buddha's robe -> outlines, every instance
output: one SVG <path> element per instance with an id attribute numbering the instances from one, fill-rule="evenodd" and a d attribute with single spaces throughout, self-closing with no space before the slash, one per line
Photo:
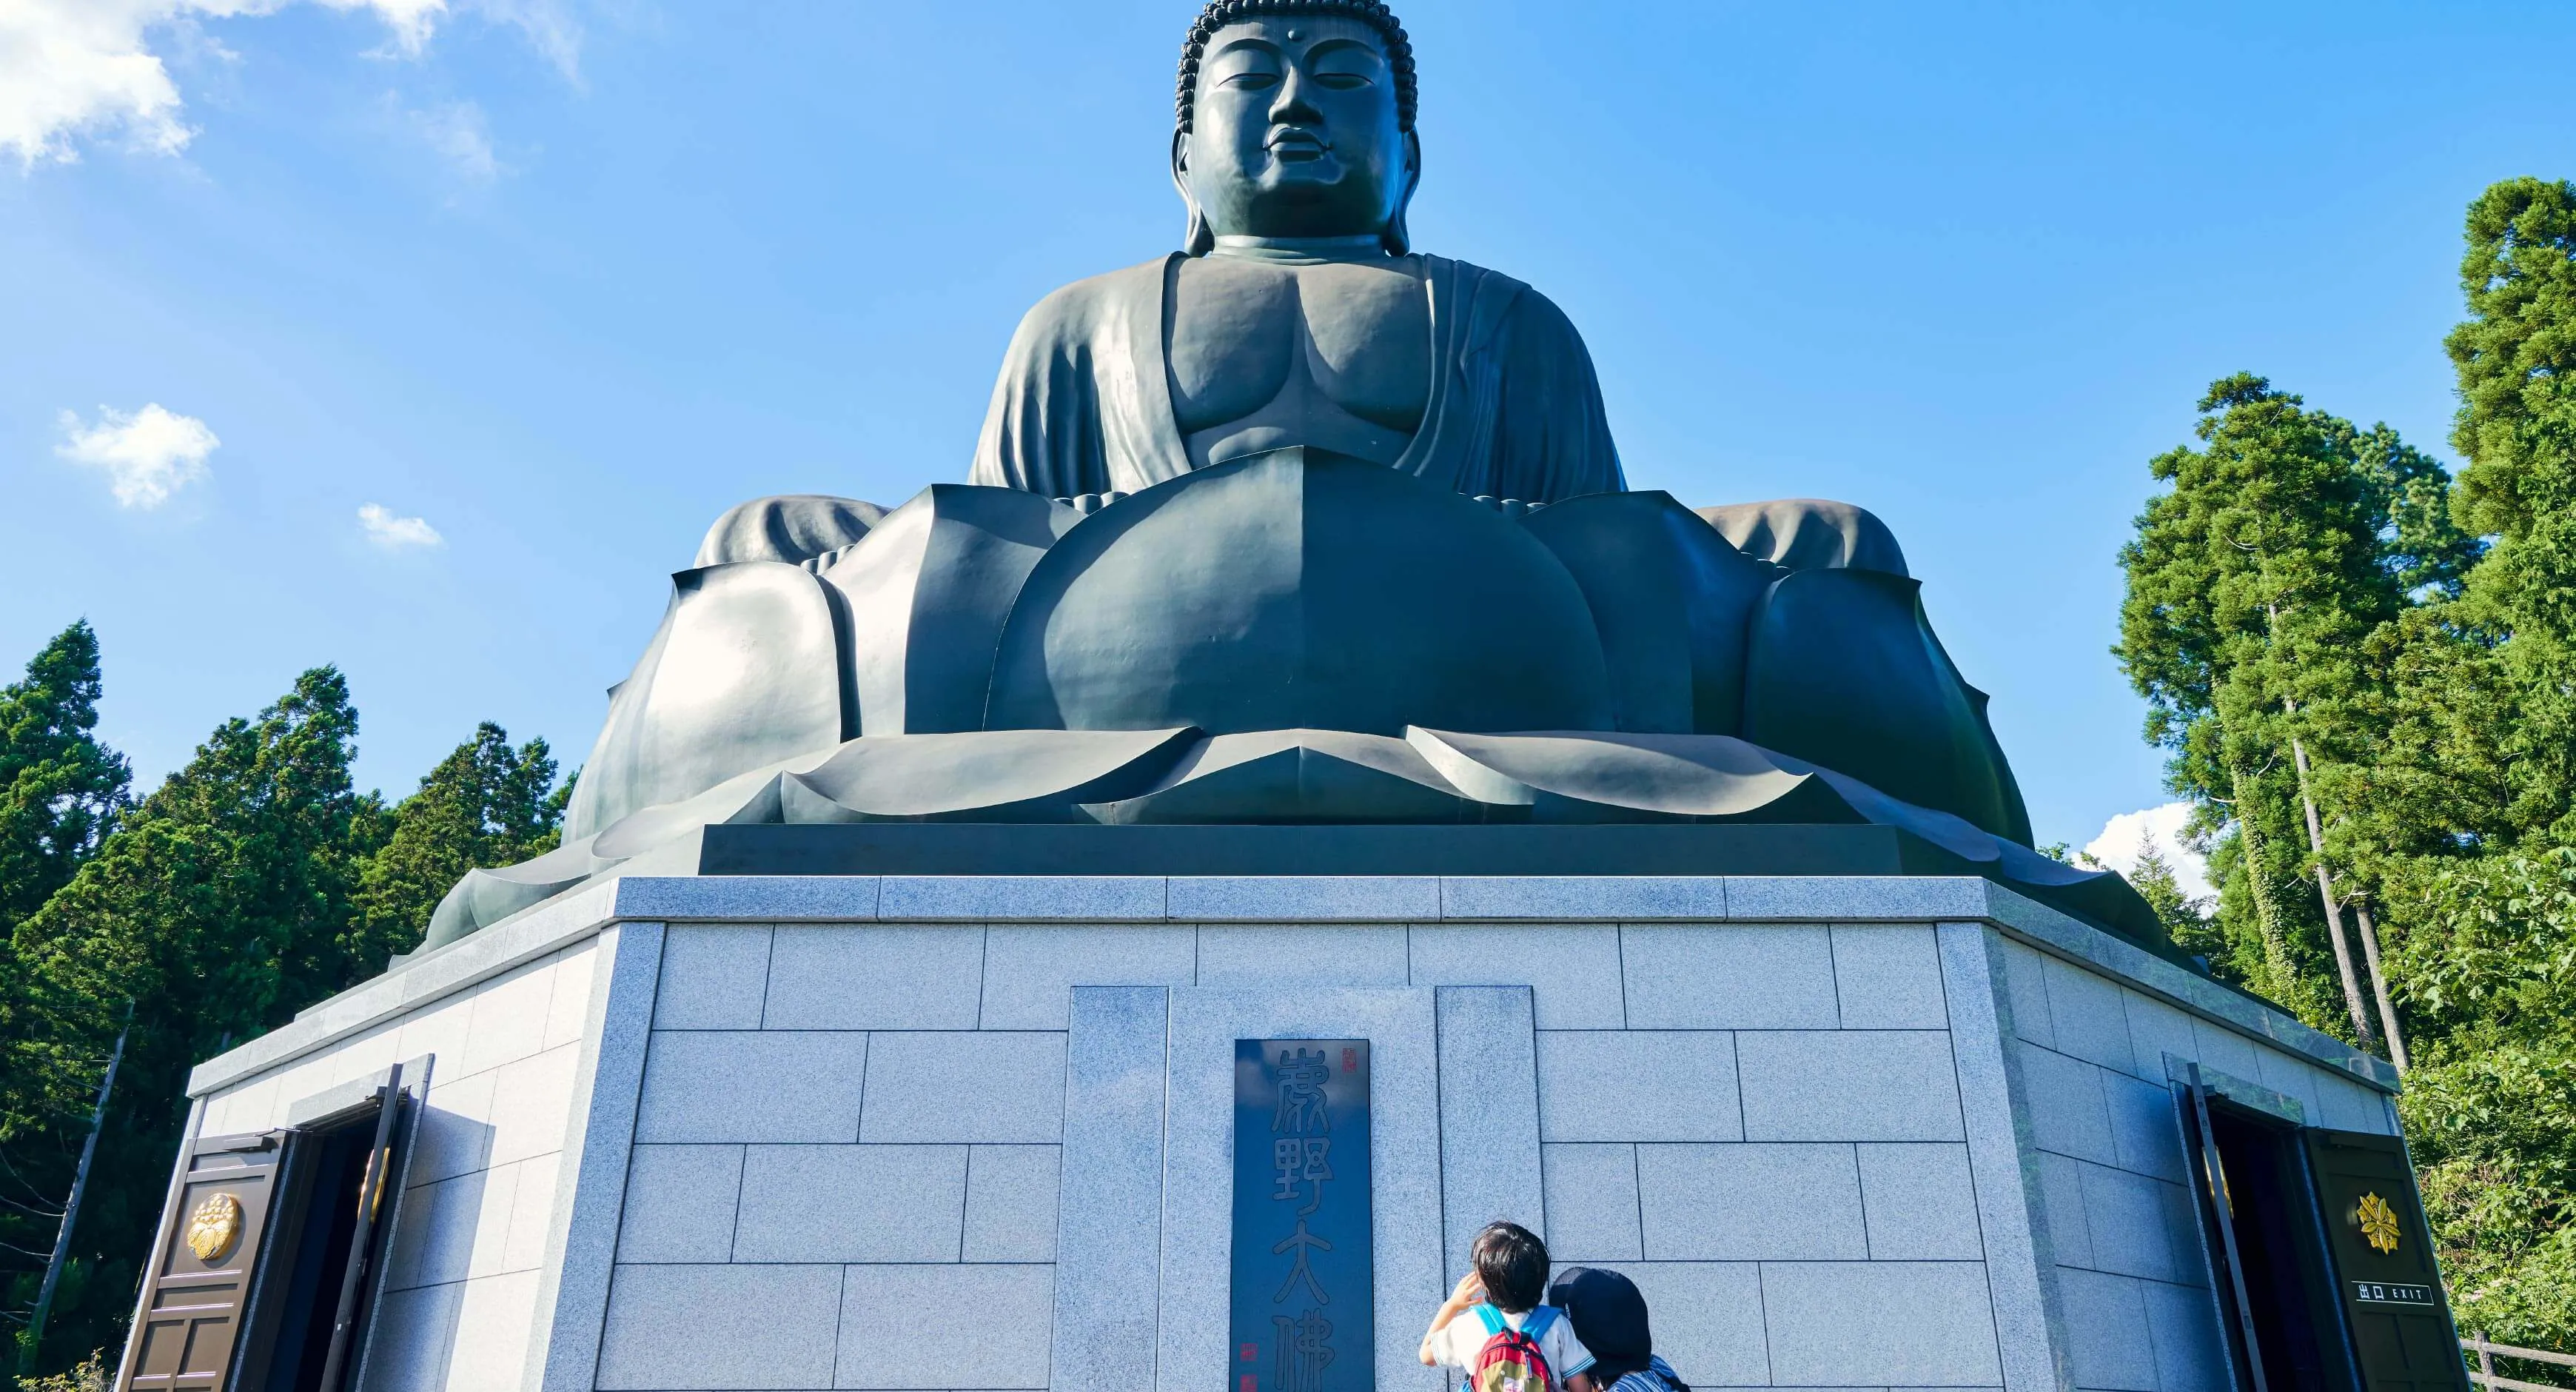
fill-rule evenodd
<path id="1" fill-rule="evenodd" d="M 1464 262 L 1420 255 L 1432 326 L 1433 379 L 1424 422 L 1394 467 L 1463 494 L 1543 503 L 1626 488 L 1593 366 L 1577 330 L 1557 307 L 1520 281 Z M 972 466 L 970 482 L 1065 498 L 1139 491 L 1191 471 L 1190 455 L 1175 416 L 1165 336 L 1173 280 L 1184 255 L 1174 255 L 1065 286 L 1039 303 L 1023 320 L 1007 352 Z"/>

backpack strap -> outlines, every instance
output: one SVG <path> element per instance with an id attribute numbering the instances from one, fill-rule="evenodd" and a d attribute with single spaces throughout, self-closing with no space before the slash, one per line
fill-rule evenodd
<path id="1" fill-rule="evenodd" d="M 1480 1303 L 1471 1307 L 1482 1323 L 1488 1338 L 1508 1327 L 1497 1307 L 1487 1303 Z"/>
<path id="2" fill-rule="evenodd" d="M 1559 1316 L 1559 1309 L 1543 1304 L 1534 1307 L 1524 1320 L 1520 1331 L 1534 1342 L 1538 1342 Z"/>

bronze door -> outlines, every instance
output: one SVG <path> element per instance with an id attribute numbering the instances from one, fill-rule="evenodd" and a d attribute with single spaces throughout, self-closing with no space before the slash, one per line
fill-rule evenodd
<path id="1" fill-rule="evenodd" d="M 140 1320 L 119 1392 L 221 1392 L 241 1330 L 244 1302 L 270 1218 L 280 1153 L 277 1135 L 201 1138 L 192 1145 L 187 1173 L 175 1187 L 160 1227 L 160 1246 L 149 1269 Z"/>
<path id="2" fill-rule="evenodd" d="M 2366 1392 L 2468 1392 L 2468 1382 L 2413 1178 L 2398 1137 L 2311 1128 L 2303 1132 L 2337 1279 L 2337 1294 L 2354 1340 Z"/>

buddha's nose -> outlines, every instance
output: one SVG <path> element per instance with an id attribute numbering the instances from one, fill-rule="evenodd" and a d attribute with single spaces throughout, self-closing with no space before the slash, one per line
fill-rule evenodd
<path id="1" fill-rule="evenodd" d="M 1309 99 L 1310 77 L 1301 66 L 1291 64 L 1278 88 L 1268 115 L 1271 124 L 1321 124 L 1322 114 Z"/>

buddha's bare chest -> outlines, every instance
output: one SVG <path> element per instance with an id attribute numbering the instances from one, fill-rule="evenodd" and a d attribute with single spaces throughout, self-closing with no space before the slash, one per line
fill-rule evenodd
<path id="1" fill-rule="evenodd" d="M 1410 261 L 1373 265 L 1282 265 L 1209 257 L 1181 263 L 1171 299 L 1167 344 L 1177 424 L 1189 437 L 1256 420 L 1294 432 L 1309 421 L 1327 437 L 1302 442 L 1333 445 L 1336 426 L 1369 427 L 1397 442 L 1420 428 L 1430 393 L 1430 320 L 1426 292 Z"/>

